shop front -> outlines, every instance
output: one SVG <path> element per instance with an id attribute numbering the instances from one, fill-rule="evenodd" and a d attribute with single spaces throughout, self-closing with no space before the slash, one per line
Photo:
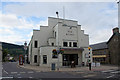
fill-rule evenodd
<path id="1" fill-rule="evenodd" d="M 82 49 L 80 48 L 74 49 L 76 48 L 72 49 L 74 48 L 70 49 L 71 48 L 67 49 L 69 48 L 65 49 L 67 48 L 64 49 L 64 54 L 61 56 L 63 57 L 62 60 L 63 61 L 62 65 L 65 66 L 71 66 L 71 65 L 73 61 L 75 65 L 79 65 L 82 64 Z"/>

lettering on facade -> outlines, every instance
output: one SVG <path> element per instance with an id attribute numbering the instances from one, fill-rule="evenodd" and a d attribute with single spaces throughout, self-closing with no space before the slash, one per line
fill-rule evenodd
<path id="1" fill-rule="evenodd" d="M 66 34 L 67 35 L 74 35 L 73 31 L 70 29 L 69 29 Z"/>

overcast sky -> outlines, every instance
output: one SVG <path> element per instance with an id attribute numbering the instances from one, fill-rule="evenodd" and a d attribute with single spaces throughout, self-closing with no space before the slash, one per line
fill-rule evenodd
<path id="1" fill-rule="evenodd" d="M 67 19 L 74 20 L 78 21 L 78 24 L 82 25 L 82 28 L 85 32 L 85 34 L 89 34 L 89 40 L 90 44 L 93 44 L 108 41 L 108 40 L 112 35 L 112 28 L 117 27 L 118 25 L 118 7 L 116 2 L 111 0 L 110 1 L 112 2 L 68 2 L 37 2 L 39 1 L 33 2 L 12 2 L 14 1 L 9 2 L 7 1 L 1 2 L 0 7 L 0 20 L 1 18 L 0 25 L 0 41 L 11 43 L 13 43 L 23 45 L 24 42 L 27 41 L 29 43 L 30 40 L 32 35 L 33 29 L 40 29 L 39 25 L 47 25 L 48 22 L 47 21 L 48 17 L 56 17 L 56 11 L 58 11 L 61 18 L 63 18 L 63 5 L 65 8 L 65 18 Z M 96 0 L 92 0 L 94 1 Z"/>

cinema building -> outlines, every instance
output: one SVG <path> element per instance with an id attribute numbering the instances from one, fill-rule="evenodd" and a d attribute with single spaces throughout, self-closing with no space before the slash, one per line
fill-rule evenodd
<path id="1" fill-rule="evenodd" d="M 75 62 L 76 66 L 81 66 L 83 62 L 86 66 L 89 62 L 92 62 L 92 52 L 91 48 L 90 50 L 88 49 L 89 45 L 89 36 L 86 34 L 84 34 L 84 30 L 81 30 L 81 25 L 78 25 L 78 22 L 73 20 L 62 19 L 58 18 L 48 17 L 48 26 L 40 26 L 40 30 L 33 30 L 33 35 L 30 42 L 29 41 L 28 49 L 29 47 L 28 54 L 28 59 L 31 65 L 34 65 L 50 67 L 52 63 L 55 63 L 57 67 L 58 65 L 62 67 L 63 66 L 69 66 L 73 60 Z M 60 52 L 61 48 L 63 51 L 63 53 L 57 54 L 53 54 L 53 50 L 55 50 L 58 52 L 56 53 Z"/>

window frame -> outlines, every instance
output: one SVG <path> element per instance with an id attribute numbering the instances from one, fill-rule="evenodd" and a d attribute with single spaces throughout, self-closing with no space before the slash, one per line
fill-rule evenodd
<path id="1" fill-rule="evenodd" d="M 43 64 L 47 64 L 47 55 L 43 55 Z M 46 60 L 45 62 L 44 60 Z M 46 59 L 45 59 L 46 58 Z"/>
<path id="2" fill-rule="evenodd" d="M 34 63 L 37 63 L 37 55 L 34 55 Z"/>
<path id="3" fill-rule="evenodd" d="M 69 47 L 72 47 L 72 42 L 69 42 Z"/>
<path id="4" fill-rule="evenodd" d="M 76 42 L 73 42 L 73 47 L 74 47 L 77 47 L 77 42 Z M 75 43 L 76 43 L 76 46 L 75 45 Z"/>
<path id="5" fill-rule="evenodd" d="M 68 47 L 68 42 L 64 42 L 63 43 L 63 47 Z M 66 45 L 64 44 L 66 43 Z"/>
<path id="6" fill-rule="evenodd" d="M 34 42 L 34 48 L 37 48 L 38 46 L 38 41 L 36 39 Z"/>
<path id="7" fill-rule="evenodd" d="M 54 46 L 54 43 L 52 41 L 51 45 Z"/>

